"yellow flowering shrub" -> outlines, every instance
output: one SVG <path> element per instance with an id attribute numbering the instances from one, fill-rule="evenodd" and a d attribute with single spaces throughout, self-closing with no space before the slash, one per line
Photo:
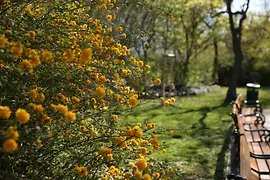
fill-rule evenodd
<path id="1" fill-rule="evenodd" d="M 1 145 L 0 175 L 6 179 L 19 179 L 23 178 L 32 179 L 75 179 L 79 178 L 96 179 L 130 179 L 134 177 L 147 179 L 158 176 L 153 172 L 159 172 L 167 166 L 147 158 L 153 150 L 158 149 L 159 145 L 156 138 L 149 139 L 150 132 L 154 125 L 149 123 L 145 126 L 134 125 L 122 126 L 117 120 L 121 118 L 115 112 L 120 112 L 123 107 L 130 108 L 139 104 L 140 86 L 142 74 L 150 70 L 150 66 L 131 56 L 129 48 L 120 42 L 129 37 L 129 35 L 124 26 L 117 23 L 117 13 L 118 5 L 115 0 L 79 1 L 23 1 L 19 3 L 15 1 L 8 0 L 1 2 L 0 11 L 0 93 L 0 141 Z M 175 178 L 169 171 L 164 174 L 160 173 L 160 177 L 167 176 Z M 150 78 L 151 74 L 145 73 L 145 78 Z M 134 166 L 130 167 L 129 162 L 133 162 Z M 176 100 L 171 99 L 169 104 Z M 157 79 L 156 84 L 160 83 Z"/>

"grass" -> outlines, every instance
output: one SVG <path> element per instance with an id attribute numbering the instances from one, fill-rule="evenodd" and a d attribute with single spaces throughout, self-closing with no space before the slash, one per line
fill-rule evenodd
<path id="1" fill-rule="evenodd" d="M 156 122 L 155 133 L 158 133 L 158 138 L 163 147 L 160 148 L 166 148 L 166 153 L 156 152 L 151 157 L 157 160 L 171 163 L 179 168 L 179 172 L 183 179 L 215 179 L 219 180 L 224 178 L 226 174 L 224 170 L 226 169 L 228 154 L 228 149 L 233 129 L 233 120 L 227 115 L 231 110 L 231 106 L 223 104 L 227 88 L 217 88 L 211 93 L 185 97 L 176 97 L 177 101 L 174 104 L 167 107 L 160 106 L 160 100 L 143 100 L 140 105 L 131 111 L 123 115 L 121 119 L 125 119 L 121 123 L 130 123 L 134 124 L 139 123 Z M 270 107 L 270 98 L 266 96 L 270 91 L 270 89 L 264 88 L 266 89 L 260 89 L 260 100 L 264 107 Z M 245 88 L 239 88 L 237 92 L 245 95 Z M 173 135 L 170 134 L 170 130 L 173 130 Z"/>

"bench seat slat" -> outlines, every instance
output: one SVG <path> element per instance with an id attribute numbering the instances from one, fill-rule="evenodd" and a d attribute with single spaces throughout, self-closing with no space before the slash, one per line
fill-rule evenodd
<path id="1" fill-rule="evenodd" d="M 247 131 L 246 130 L 245 135 L 248 143 L 249 142 L 253 142 L 252 133 Z"/>
<path id="2" fill-rule="evenodd" d="M 258 167 L 259 171 L 262 172 L 269 172 L 269 170 L 266 160 L 262 159 L 256 159 L 256 160 Z M 253 152 L 257 154 L 263 154 L 260 144 L 257 142 L 252 142 L 251 145 L 253 149 Z"/>
<path id="3" fill-rule="evenodd" d="M 256 132 L 253 131 L 252 133 L 253 141 L 258 142 L 262 141 L 261 140 L 258 130 L 257 132 L 255 131 Z M 250 125 L 251 130 L 257 130 L 257 127 Z"/>
<path id="4" fill-rule="evenodd" d="M 263 154 L 270 154 L 270 148 L 268 143 L 266 142 L 262 142 L 260 143 L 261 145 L 261 149 L 262 147 Z M 267 159 L 266 161 L 269 168 L 270 168 L 270 159 Z"/>
<path id="5" fill-rule="evenodd" d="M 270 176 L 268 175 L 261 175 L 260 178 L 262 180 L 270 180 Z"/>
<path id="6" fill-rule="evenodd" d="M 247 178 L 251 177 L 250 157 L 248 145 L 246 140 L 245 136 L 240 136 L 240 175 L 243 177 Z"/>

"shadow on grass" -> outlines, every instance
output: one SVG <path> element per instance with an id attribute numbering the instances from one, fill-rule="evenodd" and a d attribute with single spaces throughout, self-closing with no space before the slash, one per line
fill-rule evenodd
<path id="1" fill-rule="evenodd" d="M 219 108 L 227 106 L 226 104 L 222 104 L 214 107 L 203 107 L 196 110 L 193 110 L 184 112 L 184 113 L 195 112 L 201 112 L 202 116 L 199 120 L 199 123 L 200 127 L 198 128 L 199 130 L 204 129 L 209 129 L 206 125 L 204 121 L 207 116 L 207 114 L 218 109 Z M 197 124 L 193 124 L 192 128 L 196 128 L 195 129 L 197 128 Z"/>
<path id="2" fill-rule="evenodd" d="M 225 135 L 224 141 L 221 150 L 218 154 L 217 160 L 216 163 L 216 167 L 214 177 L 215 180 L 220 180 L 225 178 L 224 170 L 227 163 L 225 161 L 226 157 L 225 155 L 229 147 L 230 142 L 233 130 L 233 125 L 231 125 L 229 129 L 227 131 Z"/>

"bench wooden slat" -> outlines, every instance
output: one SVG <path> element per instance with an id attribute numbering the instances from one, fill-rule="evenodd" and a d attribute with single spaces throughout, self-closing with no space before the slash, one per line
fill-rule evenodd
<path id="1" fill-rule="evenodd" d="M 256 132 L 252 132 L 253 141 L 257 142 L 261 141 L 261 139 L 258 131 Z M 252 130 L 257 130 L 258 128 L 254 126 L 251 125 L 250 128 Z"/>
<path id="2" fill-rule="evenodd" d="M 266 142 L 262 142 L 260 143 L 263 154 L 270 154 L 270 148 L 268 143 Z M 268 159 L 266 160 L 269 170 L 270 168 L 270 159 Z"/>
<path id="3" fill-rule="evenodd" d="M 245 135 L 248 143 L 249 142 L 253 142 L 253 140 L 251 132 L 247 131 L 246 130 Z"/>
<path id="4" fill-rule="evenodd" d="M 247 180 L 258 180 L 259 178 L 259 176 L 256 172 L 252 171 L 251 174 L 251 178 L 247 178 Z"/>
<path id="5" fill-rule="evenodd" d="M 260 178 L 262 180 L 270 180 L 270 176 L 268 175 L 261 175 Z"/>
<path id="6" fill-rule="evenodd" d="M 259 171 L 264 172 L 269 172 L 268 164 L 267 166 L 266 160 L 262 159 L 256 159 L 256 160 L 258 167 Z M 252 142 L 251 145 L 253 149 L 253 152 L 257 154 L 263 154 L 260 144 L 261 143 L 256 142 Z"/>
<path id="7" fill-rule="evenodd" d="M 251 177 L 251 171 L 250 162 L 250 158 L 249 158 L 250 156 L 249 149 L 245 136 L 240 136 L 240 175 L 245 178 L 247 178 Z"/>

